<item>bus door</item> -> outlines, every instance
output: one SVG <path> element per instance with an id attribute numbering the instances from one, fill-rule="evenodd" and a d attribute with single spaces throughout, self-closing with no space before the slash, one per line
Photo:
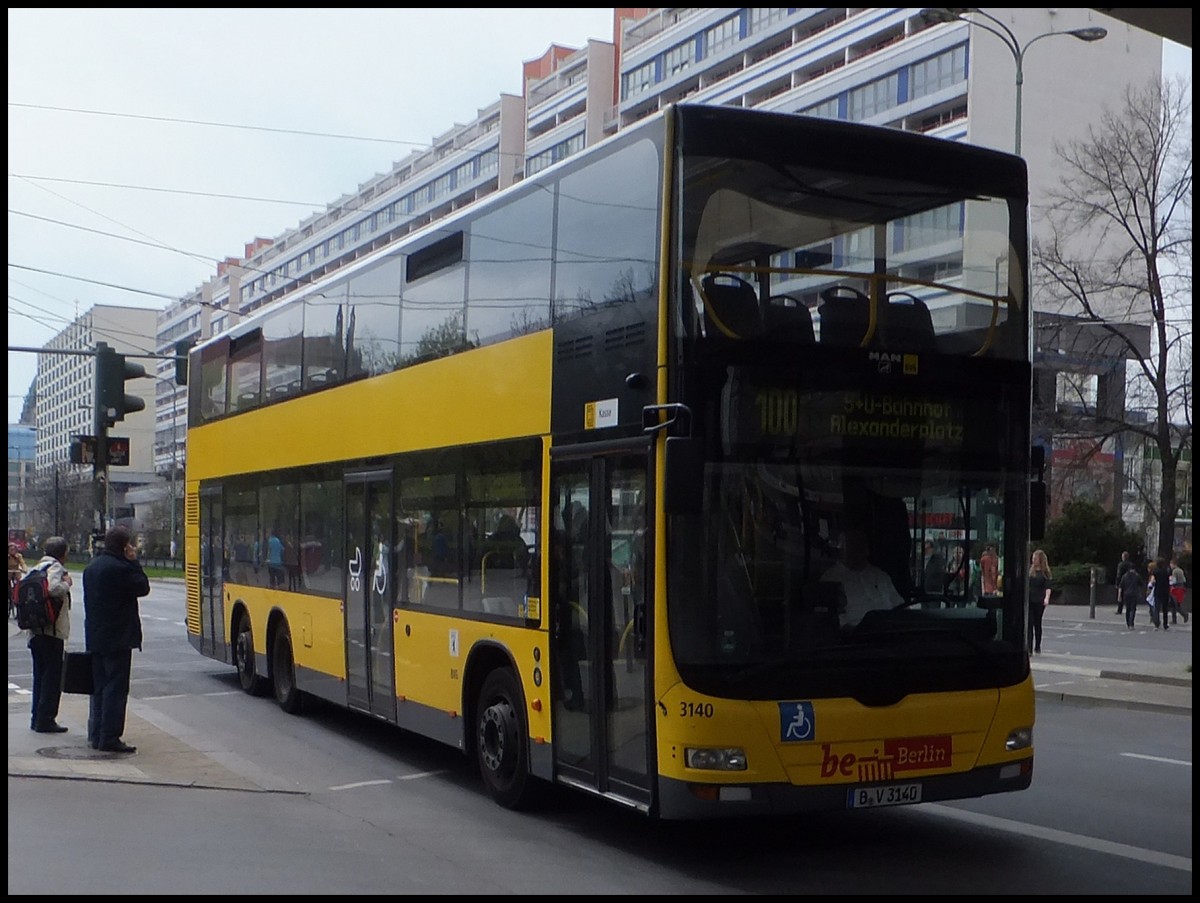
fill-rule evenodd
<path id="1" fill-rule="evenodd" d="M 348 706 L 394 722 L 396 718 L 394 681 L 392 613 L 396 582 L 391 571 L 391 549 L 394 542 L 392 508 L 393 485 L 390 470 L 345 475 L 347 561 L 344 604 L 346 645 Z"/>
<path id="2" fill-rule="evenodd" d="M 651 582 L 648 484 L 650 444 L 553 449 L 551 474 L 550 607 L 553 732 L 556 776 L 560 781 L 649 805 L 652 734 L 647 625 L 648 586 Z"/>
<path id="3" fill-rule="evenodd" d="M 222 532 L 223 517 L 222 490 L 219 486 L 202 490 L 199 507 L 200 551 L 200 653 L 227 662 L 232 662 L 231 650 L 226 645 L 223 583 L 229 576 L 228 570 L 229 564 Z"/>

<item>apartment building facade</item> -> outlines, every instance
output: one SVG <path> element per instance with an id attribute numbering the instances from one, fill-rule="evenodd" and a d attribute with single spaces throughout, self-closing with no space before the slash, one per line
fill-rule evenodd
<path id="1" fill-rule="evenodd" d="M 836 118 L 916 131 L 1008 151 L 1013 151 L 1018 115 L 1034 201 L 1034 236 L 1038 236 L 1037 199 L 1057 184 L 1054 147 L 1079 137 L 1130 84 L 1142 84 L 1161 75 L 1162 38 L 1089 9 L 986 9 L 1023 42 L 1039 40 L 1020 61 L 1024 83 L 1022 109 L 1017 113 L 1017 57 L 999 37 L 965 21 L 932 22 L 917 8 L 614 8 L 611 40 L 590 40 L 582 49 L 552 45 L 542 57 L 522 63 L 523 94 L 504 94 L 478 111 L 474 120 L 435 136 L 429 148 L 412 153 L 280 236 L 248 242 L 243 256 L 224 261 L 214 276 L 158 316 L 157 353 L 172 354 L 175 341 L 217 334 L 243 314 L 286 298 L 291 292 L 365 254 L 573 154 L 672 103 L 726 104 Z M 154 467 L 160 474 L 181 466 L 185 430 L 184 393 L 167 385 L 171 363 L 159 362 Z M 1106 39 L 1088 44 L 1058 33 L 1091 26 L 1107 28 Z"/>

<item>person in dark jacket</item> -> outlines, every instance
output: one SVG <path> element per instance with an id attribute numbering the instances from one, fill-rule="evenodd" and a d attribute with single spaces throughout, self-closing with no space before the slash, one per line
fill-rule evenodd
<path id="1" fill-rule="evenodd" d="M 88 741 L 93 748 L 107 752 L 134 753 L 137 747 L 122 742 L 130 682 L 132 649 L 141 649 L 142 635 L 138 600 L 149 593 L 149 581 L 137 558 L 137 549 L 130 529 L 117 525 L 106 533 L 102 548 L 83 571 L 83 582 L 86 648 L 92 655 L 94 689 L 91 697 L 88 724 Z"/>
<path id="2" fill-rule="evenodd" d="M 1129 567 L 1123 571 L 1118 589 L 1118 594 L 1119 603 L 1124 605 L 1126 621 L 1128 629 L 1135 629 L 1135 613 L 1139 602 L 1143 600 L 1146 594 L 1146 580 L 1133 562 L 1129 562 Z"/>
<path id="3" fill-rule="evenodd" d="M 1123 610 L 1125 599 L 1122 587 L 1123 576 L 1130 570 L 1136 568 L 1128 551 L 1123 551 L 1116 571 L 1115 584 L 1117 588 L 1117 604 L 1116 613 L 1121 615 Z"/>

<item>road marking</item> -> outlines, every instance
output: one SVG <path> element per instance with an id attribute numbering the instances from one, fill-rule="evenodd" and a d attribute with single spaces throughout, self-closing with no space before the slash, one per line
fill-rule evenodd
<path id="1" fill-rule="evenodd" d="M 1192 873 L 1192 862 L 1190 858 L 1132 846 L 1008 819 L 963 810 L 934 803 L 925 803 L 920 808 L 979 826 L 1019 834 L 1025 837 L 1034 837 L 1089 850 L 1136 860 L 1150 864 L 1164 866 Z"/>
<path id="2" fill-rule="evenodd" d="M 391 780 L 377 780 L 357 782 L 348 784 L 335 786 L 328 788 L 329 791 L 337 791 L 364 787 L 391 784 Z"/>
<path id="3" fill-rule="evenodd" d="M 1149 755 L 1133 753 L 1120 753 L 1121 756 L 1169 764 L 1181 765 L 1190 767 L 1192 763 L 1189 761 Z"/>
<path id="4" fill-rule="evenodd" d="M 398 780 L 410 780 L 434 776 L 446 773 L 446 770 L 435 770 L 433 771 L 429 771 L 405 775 L 396 776 Z"/>

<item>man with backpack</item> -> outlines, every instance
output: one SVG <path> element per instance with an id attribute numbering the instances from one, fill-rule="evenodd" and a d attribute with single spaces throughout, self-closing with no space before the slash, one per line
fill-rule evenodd
<path id="1" fill-rule="evenodd" d="M 44 555 L 32 570 L 45 572 L 46 578 L 45 590 L 52 605 L 57 603 L 58 611 L 52 622 L 26 631 L 33 664 L 31 730 L 42 733 L 65 733 L 68 728 L 56 722 L 61 699 L 64 650 L 70 631 L 70 592 L 73 581 L 65 566 L 69 549 L 68 542 L 62 537 L 55 536 L 48 539 L 44 546 Z"/>

